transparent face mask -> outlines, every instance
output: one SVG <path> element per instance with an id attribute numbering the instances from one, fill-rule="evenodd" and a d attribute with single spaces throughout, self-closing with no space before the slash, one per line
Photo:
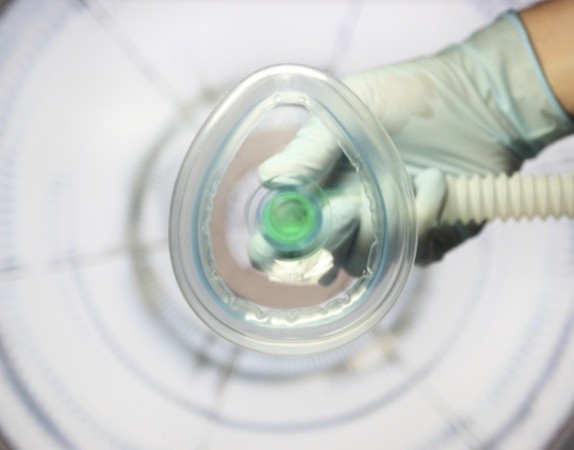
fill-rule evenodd
<path id="1" fill-rule="evenodd" d="M 364 104 L 343 84 L 322 72 L 304 66 L 284 65 L 261 70 L 240 83 L 215 109 L 196 137 L 182 164 L 173 194 L 170 218 L 170 251 L 175 274 L 185 298 L 201 319 L 224 338 L 249 349 L 276 354 L 302 354 L 327 350 L 344 344 L 366 332 L 387 313 L 404 287 L 414 260 L 416 245 L 414 198 L 410 180 L 393 144 Z M 284 152 L 299 135 L 309 129 L 321 136 L 320 145 L 331 145 L 339 156 L 329 170 L 308 171 L 306 155 L 315 149 L 304 146 L 283 161 L 278 175 L 266 177 L 258 168 L 272 156 Z M 341 224 L 357 211 L 341 209 L 341 201 L 353 204 L 361 212 L 362 240 L 367 229 L 368 252 L 362 272 L 351 277 L 343 268 L 341 262 L 359 231 L 341 229 Z"/>

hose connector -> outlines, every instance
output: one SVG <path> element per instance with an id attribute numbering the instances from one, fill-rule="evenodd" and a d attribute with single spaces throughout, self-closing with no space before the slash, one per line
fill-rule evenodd
<path id="1" fill-rule="evenodd" d="M 490 221 L 498 218 L 504 220 L 511 218 L 517 219 L 526 218 L 531 219 L 538 217 L 544 219 L 551 216 L 557 218 L 564 216 L 574 219 L 574 174 L 528 175 L 514 174 L 510 176 L 503 173 L 495 175 L 464 177 L 447 176 L 448 190 L 448 195 L 442 217 L 440 222 L 451 224 L 457 221 L 464 223 Z"/>

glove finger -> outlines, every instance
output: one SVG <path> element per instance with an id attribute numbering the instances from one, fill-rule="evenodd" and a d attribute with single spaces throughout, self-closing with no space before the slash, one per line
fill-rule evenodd
<path id="1" fill-rule="evenodd" d="M 423 171 L 416 176 L 413 181 L 416 195 L 415 200 L 418 231 L 418 245 L 417 249 L 416 262 L 421 265 L 427 264 L 433 261 L 438 256 L 435 252 L 436 248 L 433 239 L 435 236 L 444 207 L 447 195 L 447 185 L 445 177 L 443 173 L 437 169 L 430 168 Z"/>
<path id="2" fill-rule="evenodd" d="M 330 252 L 333 257 L 333 265 L 329 271 L 319 280 L 320 285 L 328 285 L 333 281 L 346 260 L 350 248 L 353 242 L 359 226 L 360 220 L 360 205 L 344 196 L 330 197 L 330 208 L 324 212 L 330 215 L 331 229 L 330 236 L 325 244 L 324 248 Z"/>
<path id="3" fill-rule="evenodd" d="M 283 175 L 300 175 L 318 181 L 329 173 L 342 153 L 336 138 L 322 123 L 318 118 L 313 117 L 298 131 L 294 139 L 286 146 L 284 150 L 268 159 L 258 167 L 258 174 L 260 182 L 264 183 L 272 178 Z"/>
<path id="4" fill-rule="evenodd" d="M 441 225 L 434 234 L 428 245 L 428 262 L 425 263 L 417 261 L 418 264 L 423 265 L 442 259 L 445 253 L 454 248 L 469 238 L 477 234 L 482 228 L 484 224 L 472 224 L 464 225 L 460 222 L 458 222 L 453 225 Z"/>

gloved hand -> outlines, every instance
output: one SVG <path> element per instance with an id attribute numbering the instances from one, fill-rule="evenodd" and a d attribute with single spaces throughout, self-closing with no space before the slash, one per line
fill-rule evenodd
<path id="1" fill-rule="evenodd" d="M 447 194 L 445 175 L 484 174 L 516 171 L 525 159 L 533 157 L 548 144 L 574 131 L 574 123 L 561 108 L 548 87 L 519 18 L 511 11 L 460 44 L 454 45 L 433 56 L 355 74 L 343 80 L 371 110 L 392 138 L 412 176 L 415 190 L 418 227 L 417 263 L 424 264 L 441 259 L 444 253 L 478 231 L 481 224 L 441 226 L 440 219 Z M 341 169 L 341 150 L 317 120 L 311 120 L 297 135 L 284 151 L 265 161 L 258 170 L 261 181 L 286 173 L 297 173 L 319 180 L 329 178 L 337 183 L 352 185 L 352 174 Z M 334 213 L 338 218 L 337 232 L 330 247 L 338 257 L 337 266 L 341 266 L 354 275 L 359 275 L 364 268 L 371 243 L 372 230 L 368 209 L 359 196 L 347 194 L 353 189 L 343 189 L 344 195 L 336 200 Z M 337 267 L 332 267 L 322 282 L 327 283 L 336 275 Z M 255 264 L 269 255 L 257 254 L 251 257 Z M 334 170 L 339 175 L 329 177 Z"/>

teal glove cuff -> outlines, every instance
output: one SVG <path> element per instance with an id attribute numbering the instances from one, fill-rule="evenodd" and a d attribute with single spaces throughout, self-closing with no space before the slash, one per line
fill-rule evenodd
<path id="1" fill-rule="evenodd" d="M 561 117 L 564 122 L 570 129 L 570 133 L 574 133 L 574 118 L 570 117 L 562 107 L 553 92 L 539 63 L 531 43 L 527 32 L 522 22 L 515 11 L 509 11 L 502 16 L 501 18 L 512 23 L 516 28 L 527 52 L 536 73 L 540 85 L 547 97 L 548 101 L 555 109 L 557 116 Z"/>

